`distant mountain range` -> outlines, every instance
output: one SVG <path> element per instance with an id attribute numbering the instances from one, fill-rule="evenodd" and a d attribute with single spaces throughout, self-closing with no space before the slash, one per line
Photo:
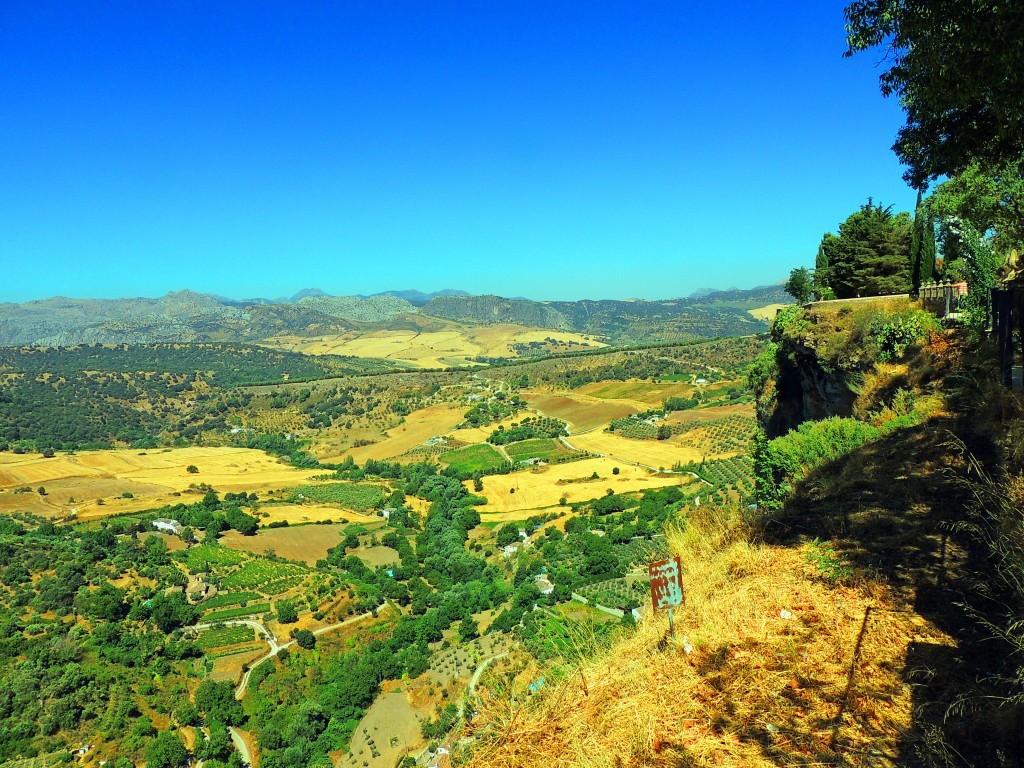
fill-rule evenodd
<path id="1" fill-rule="evenodd" d="M 606 338 L 611 343 L 635 343 L 755 333 L 767 328 L 746 311 L 769 304 L 793 301 L 778 284 L 749 290 L 701 291 L 687 298 L 654 301 L 632 300 L 533 301 L 528 299 L 470 295 L 464 291 L 448 289 L 432 293 L 410 290 L 388 291 L 368 296 L 332 296 L 317 288 L 304 289 L 290 298 L 236 300 L 182 289 L 154 299 L 71 299 L 59 297 L 22 303 L 0 303 L 0 345 L 66 346 L 84 343 L 127 343 L 221 341 L 253 342 L 281 334 L 311 336 L 386 329 L 421 329 L 445 321 L 474 325 L 504 323 L 586 333 Z"/>

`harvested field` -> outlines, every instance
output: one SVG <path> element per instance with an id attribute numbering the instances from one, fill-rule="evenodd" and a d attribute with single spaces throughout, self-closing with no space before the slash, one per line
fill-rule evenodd
<path id="1" fill-rule="evenodd" d="M 332 354 L 389 359 L 421 367 L 433 368 L 473 364 L 472 357 L 480 356 L 509 358 L 518 356 L 510 347 L 515 344 L 545 343 L 547 339 L 554 339 L 569 348 L 598 348 L 606 345 L 589 336 L 570 332 L 532 328 L 511 324 L 498 324 L 486 326 L 469 326 L 432 319 L 432 327 L 446 326 L 444 330 L 417 331 L 413 330 L 380 330 L 362 334 L 352 333 L 306 337 L 283 335 L 272 337 L 261 343 L 265 346 L 302 352 L 306 354 Z"/>
<path id="2" fill-rule="evenodd" d="M 607 425 L 612 419 L 625 417 L 643 410 L 636 402 L 614 401 L 572 393 L 539 393 L 523 393 L 522 397 L 530 406 L 546 416 L 560 419 L 569 423 L 571 434 L 586 431 Z"/>
<path id="3" fill-rule="evenodd" d="M 658 476 L 645 469 L 606 458 L 596 458 L 552 466 L 542 466 L 508 475 L 492 476 L 483 479 L 484 491 L 478 494 L 487 498 L 487 504 L 477 508 L 487 521 L 487 514 L 539 509 L 558 505 L 561 498 L 565 497 L 569 503 L 588 500 L 605 495 L 606 489 L 610 488 L 618 492 L 636 491 L 679 484 L 689 479 L 676 476 Z M 612 475 L 612 468 L 620 467 L 620 475 Z M 595 480 L 588 480 L 596 471 L 599 477 Z M 467 481 L 467 488 L 472 489 L 471 481 Z"/>
<path id="4" fill-rule="evenodd" d="M 573 392 L 574 396 L 581 394 L 601 399 L 626 401 L 638 404 L 641 410 L 652 408 L 660 408 L 664 400 L 669 397 L 691 397 L 696 389 L 693 384 L 673 381 L 659 381 L 655 382 L 643 381 L 606 381 L 588 384 Z"/>
<path id="5" fill-rule="evenodd" d="M 590 433 L 572 436 L 569 441 L 572 446 L 579 449 L 601 454 L 616 460 L 641 464 L 651 467 L 668 469 L 678 462 L 700 461 L 704 456 L 701 451 L 680 442 L 679 436 L 666 440 L 641 440 L 626 438 L 614 433 L 596 431 Z"/>
<path id="6" fill-rule="evenodd" d="M 212 672 L 209 678 L 217 682 L 230 682 L 234 686 L 242 676 L 242 667 L 259 658 L 267 652 L 265 646 L 251 651 L 224 656 L 214 659 Z"/>
<path id="7" fill-rule="evenodd" d="M 341 533 L 347 525 L 334 523 L 329 525 L 304 525 L 270 529 L 260 529 L 255 536 L 244 536 L 233 530 L 223 534 L 220 540 L 223 546 L 256 554 L 263 554 L 272 548 L 279 556 L 292 560 L 302 561 L 312 565 L 319 559 L 326 557 L 327 550 L 342 542 Z"/>
<path id="8" fill-rule="evenodd" d="M 783 308 L 789 306 L 794 306 L 791 304 L 770 304 L 759 308 L 748 310 L 749 314 L 756 319 L 771 323 L 775 318 L 778 311 Z"/>
<path id="9" fill-rule="evenodd" d="M 168 504 L 194 501 L 187 496 L 171 496 L 172 492 L 187 493 L 190 484 L 206 483 L 220 492 L 264 492 L 268 489 L 300 484 L 319 471 L 296 469 L 276 458 L 256 450 L 227 447 L 193 447 L 139 452 L 131 449 L 59 454 L 56 458 L 44 459 L 40 454 L 26 454 L 0 464 L 0 489 L 45 485 L 49 494 L 43 504 L 29 503 L 28 494 L 19 494 L 8 500 L 8 493 L 0 493 L 0 510 L 38 511 L 51 517 L 64 515 L 76 508 L 82 521 L 147 509 Z M 189 473 L 186 468 L 192 465 L 197 466 L 199 473 Z M 121 498 L 126 491 L 134 498 Z M 103 498 L 105 503 L 100 506 L 95 500 Z"/>
<path id="10" fill-rule="evenodd" d="M 273 522 L 286 521 L 291 525 L 302 523 L 313 523 L 325 520 L 339 521 L 343 518 L 351 522 L 376 522 L 381 519 L 374 514 L 364 514 L 347 509 L 343 510 L 336 506 L 313 504 L 282 504 L 261 506 L 259 512 L 260 521 L 263 526 Z"/>
<path id="11" fill-rule="evenodd" d="M 400 562 L 398 552 L 390 547 L 384 546 L 364 546 L 351 551 L 357 556 L 365 562 L 370 567 L 374 567 L 385 565 L 393 565 Z"/>
<path id="12" fill-rule="evenodd" d="M 367 766 L 371 768 L 392 768 L 404 753 L 424 743 L 420 731 L 420 720 L 403 692 L 392 692 L 379 694 L 359 724 L 351 740 L 350 752 L 335 765 L 344 766 Z M 371 739 L 378 756 L 373 755 L 370 744 Z"/>
<path id="13" fill-rule="evenodd" d="M 147 531 L 138 534 L 139 540 L 143 542 L 150 538 L 159 538 L 163 540 L 169 551 L 177 551 L 185 549 L 185 543 L 180 537 L 156 531 Z"/>
<path id="14" fill-rule="evenodd" d="M 325 461 L 340 462 L 346 456 L 351 456 L 357 463 L 362 464 L 368 459 L 389 459 L 404 453 L 433 437 L 446 434 L 462 421 L 466 407 L 441 403 L 415 412 L 406 418 L 405 423 L 388 430 L 389 437 L 371 445 L 350 449 L 340 456 L 330 458 Z"/>

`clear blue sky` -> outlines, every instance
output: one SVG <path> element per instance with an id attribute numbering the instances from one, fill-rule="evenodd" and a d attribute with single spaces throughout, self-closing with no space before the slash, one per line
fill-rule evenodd
<path id="1" fill-rule="evenodd" d="M 812 265 L 819 238 L 869 197 L 908 210 L 915 199 L 890 148 L 902 119 L 899 105 L 878 94 L 876 60 L 869 54 L 843 60 L 843 2 L 558 2 L 232 2 L 179 0 L 88 3 L 0 0 L 0 302 L 62 295 L 77 297 L 155 296 L 181 288 L 240 297 L 287 295 L 313 285 L 335 294 L 446 287 L 539 299 L 674 297 L 705 286 L 750 286 L 782 280 L 795 265 Z"/>

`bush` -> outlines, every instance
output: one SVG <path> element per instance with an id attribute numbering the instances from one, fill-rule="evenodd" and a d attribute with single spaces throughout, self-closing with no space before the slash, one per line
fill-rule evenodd
<path id="1" fill-rule="evenodd" d="M 872 329 L 878 349 L 878 359 L 884 362 L 897 360 L 903 357 L 909 347 L 928 336 L 931 331 L 939 329 L 935 319 L 930 313 L 915 310 L 893 314 L 877 316 L 872 323 Z"/>
<path id="2" fill-rule="evenodd" d="M 760 433 L 755 437 L 754 454 L 755 473 L 757 480 L 756 498 L 759 507 L 767 511 L 780 509 L 785 500 L 792 492 L 793 485 L 814 469 L 847 454 L 863 444 L 880 436 L 880 430 L 872 425 L 849 418 L 834 417 L 820 421 L 803 423 L 795 430 L 770 442 Z"/>

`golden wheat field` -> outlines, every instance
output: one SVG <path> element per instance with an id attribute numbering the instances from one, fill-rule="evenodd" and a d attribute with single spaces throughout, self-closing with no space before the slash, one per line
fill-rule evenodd
<path id="1" fill-rule="evenodd" d="M 63 454 L 47 459 L 38 454 L 25 454 L 0 464 L 0 510 L 11 512 L 20 510 L 33 511 L 50 516 L 62 516 L 76 510 L 80 520 L 87 520 L 175 503 L 190 501 L 187 496 L 171 496 L 172 493 L 189 493 L 189 485 L 206 484 L 221 492 L 263 492 L 301 484 L 323 471 L 296 469 L 276 458 L 257 450 L 226 447 L 193 447 L 139 452 L 135 450 L 109 450 Z M 48 495 L 12 493 L 15 488 L 44 486 Z M 193 465 L 199 472 L 187 472 Z"/>
<path id="2" fill-rule="evenodd" d="M 325 558 L 328 550 L 342 542 L 342 533 L 346 525 L 336 523 L 328 525 L 305 525 L 268 529 L 262 529 L 252 536 L 244 536 L 233 530 L 225 532 L 220 539 L 224 546 L 256 554 L 263 554 L 272 549 L 277 555 L 292 560 L 303 561 L 313 566 L 317 560 Z"/>
<path id="3" fill-rule="evenodd" d="M 595 458 L 551 466 L 544 465 L 507 475 L 495 475 L 483 479 L 484 491 L 476 493 L 487 498 L 487 504 L 477 508 L 483 515 L 516 511 L 540 509 L 557 505 L 563 497 L 570 503 L 604 496 L 608 488 L 618 492 L 638 491 L 689 482 L 689 478 L 669 475 L 658 475 L 643 468 L 617 462 L 608 458 Z M 613 467 L 618 467 L 621 474 L 613 475 Z M 595 481 L 590 479 L 595 472 L 599 475 Z M 467 488 L 472 490 L 472 483 L 467 480 Z"/>
<path id="4" fill-rule="evenodd" d="M 273 348 L 284 349 L 310 354 L 332 354 L 389 359 L 429 368 L 472 364 L 471 358 L 478 356 L 499 357 L 515 357 L 512 344 L 526 344 L 554 339 L 565 344 L 573 343 L 577 349 L 585 344 L 590 348 L 604 347 L 603 343 L 587 335 L 547 329 L 538 329 L 512 324 L 497 324 L 489 326 L 469 327 L 452 323 L 447 330 L 416 331 L 412 330 L 383 330 L 360 334 L 354 333 L 308 337 L 281 335 L 266 339 L 262 344 Z"/>
<path id="5" fill-rule="evenodd" d="M 259 510 L 262 525 L 286 521 L 291 525 L 303 523 L 315 523 L 327 520 L 334 522 L 344 520 L 351 522 L 367 523 L 376 522 L 381 519 L 375 515 L 369 515 L 343 508 L 337 505 L 315 504 L 273 504 L 261 506 Z"/>
<path id="6" fill-rule="evenodd" d="M 619 461 L 633 462 L 656 468 L 670 468 L 675 464 L 701 460 L 704 455 L 699 449 L 681 442 L 681 438 L 677 436 L 667 440 L 644 440 L 627 438 L 615 433 L 600 431 L 594 431 L 586 434 L 574 435 L 568 440 L 572 446 L 579 449 L 601 454 Z"/>
<path id="7" fill-rule="evenodd" d="M 421 444 L 432 437 L 448 434 L 463 418 L 466 408 L 445 403 L 439 403 L 416 412 L 407 417 L 403 424 L 389 429 L 387 437 L 371 445 L 349 449 L 340 455 L 323 460 L 331 462 L 340 461 L 346 456 L 351 456 L 357 463 L 362 464 L 369 459 L 379 460 L 393 458 Z"/>
<path id="8" fill-rule="evenodd" d="M 791 304 L 770 304 L 759 308 L 748 310 L 749 314 L 756 319 L 771 323 L 774 319 L 778 311 L 783 308 L 789 306 L 794 306 Z"/>

